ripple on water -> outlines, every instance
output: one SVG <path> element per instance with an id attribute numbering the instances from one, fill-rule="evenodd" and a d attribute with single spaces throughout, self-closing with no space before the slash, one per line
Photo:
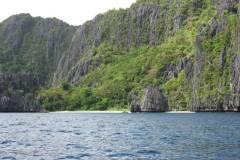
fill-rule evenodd
<path id="1" fill-rule="evenodd" d="M 113 150 L 111 149 L 105 149 L 104 152 L 110 153 L 108 152 L 113 152 Z"/>
<path id="2" fill-rule="evenodd" d="M 57 158 L 57 160 L 79 160 L 80 158 L 81 157 L 71 156 L 64 156 L 66 157 Z"/>
<path id="3" fill-rule="evenodd" d="M 75 135 L 81 135 L 83 133 L 79 132 L 74 132 Z"/>
<path id="4" fill-rule="evenodd" d="M 19 123 L 14 123 L 8 124 L 11 126 L 23 126 L 27 124 L 24 122 L 17 122 Z"/>
<path id="5" fill-rule="evenodd" d="M 0 141 L 0 144 L 4 145 L 12 143 L 15 143 L 17 141 L 7 140 L 3 140 L 5 141 Z"/>
<path id="6" fill-rule="evenodd" d="M 117 132 L 115 133 L 112 134 L 114 135 L 121 135 L 123 133 Z"/>
<path id="7" fill-rule="evenodd" d="M 107 155 L 109 158 L 131 158 L 135 156 L 134 154 L 121 152 L 119 153 L 115 153 Z"/>
<path id="8" fill-rule="evenodd" d="M 140 150 L 136 152 L 137 154 L 148 155 L 156 156 L 157 155 L 161 155 L 161 152 L 154 150 L 147 150 L 143 149 L 145 150 Z"/>
<path id="9" fill-rule="evenodd" d="M 23 146 L 29 147 L 33 145 L 29 143 L 28 143 Z"/>
<path id="10" fill-rule="evenodd" d="M 75 156 L 67 156 L 59 158 L 56 159 L 58 160 L 81 160 L 83 158 L 91 157 L 91 155 L 89 154 L 79 154 Z"/>
<path id="11" fill-rule="evenodd" d="M 3 157 L 0 159 L 5 160 L 16 160 L 16 158 L 11 156 L 6 156 L 8 157 Z"/>
<path id="12" fill-rule="evenodd" d="M 74 131 L 66 130 L 57 130 L 57 132 L 62 133 L 72 133 Z"/>
<path id="13" fill-rule="evenodd" d="M 38 131 L 43 132 L 52 132 L 52 130 L 46 129 L 41 129 Z"/>
<path id="14" fill-rule="evenodd" d="M 90 149 L 87 147 L 83 146 L 79 144 L 67 144 L 66 146 L 70 148 L 80 149 L 85 150 Z"/>

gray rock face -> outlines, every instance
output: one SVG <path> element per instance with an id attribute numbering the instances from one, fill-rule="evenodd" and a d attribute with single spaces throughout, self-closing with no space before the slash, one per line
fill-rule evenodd
<path id="1" fill-rule="evenodd" d="M 0 35 L 0 39 L 3 43 L 4 41 L 7 48 L 8 47 L 10 50 L 9 52 L 13 54 L 16 54 L 19 49 L 21 45 L 23 40 L 23 36 L 27 33 L 27 29 L 31 29 L 34 23 L 34 19 L 28 14 L 23 14 L 20 16 L 11 16 L 8 20 L 4 21 L 0 29 L 1 34 Z"/>
<path id="2" fill-rule="evenodd" d="M 167 37 L 175 35 L 178 30 L 185 24 L 185 20 L 190 16 L 195 18 L 206 5 L 205 1 L 199 0 L 184 1 L 178 0 L 168 0 L 164 1 L 158 0 L 141 0 L 131 6 L 129 9 L 109 12 L 98 16 L 82 25 L 77 27 L 72 27 L 61 21 L 56 19 L 43 19 L 39 17 L 34 18 L 27 14 L 16 15 L 11 17 L 0 24 L 0 74 L 0 111 L 39 111 L 38 105 L 36 101 L 36 91 L 43 86 L 47 86 L 58 85 L 63 79 L 73 84 L 79 84 L 83 76 L 87 75 L 90 69 L 98 67 L 101 64 L 93 64 L 92 55 L 92 49 L 103 43 L 112 44 L 127 50 L 132 47 L 136 47 L 144 45 L 157 45 L 164 41 Z M 201 77 L 207 65 L 213 63 L 208 58 L 208 52 L 204 49 L 203 44 L 204 38 L 208 37 L 213 38 L 220 33 L 225 30 L 228 25 L 228 21 L 224 13 L 233 14 L 240 13 L 240 8 L 235 4 L 239 4 L 239 0 L 212 0 L 212 4 L 217 8 L 217 16 L 212 19 L 210 24 L 204 24 L 199 27 L 199 32 L 196 38 L 196 52 L 194 56 L 180 59 L 177 64 L 167 64 L 163 73 L 165 82 L 178 76 L 181 71 L 185 70 L 185 79 L 190 85 L 192 96 L 191 105 L 193 111 L 239 111 L 240 101 L 240 76 L 240 62 L 239 58 L 240 46 L 240 28 L 229 38 L 231 42 L 222 48 L 221 52 L 217 55 L 219 67 L 223 73 L 227 66 L 230 72 L 228 78 L 230 84 L 219 84 L 219 91 L 223 85 L 229 85 L 230 90 L 229 94 L 223 95 L 218 94 L 210 96 L 202 100 L 199 91 L 201 87 Z M 142 100 L 137 94 L 132 94 L 131 111 L 136 112 L 159 112 L 168 110 L 167 100 L 161 89 L 149 86 L 146 90 Z M 227 60 L 231 61 L 229 65 Z"/>
<path id="3" fill-rule="evenodd" d="M 141 100 L 137 93 L 130 93 L 130 111 L 133 112 L 141 112 Z"/>
<path id="4" fill-rule="evenodd" d="M 185 73 L 185 79 L 188 81 L 192 79 L 193 77 L 194 72 L 193 67 L 193 62 L 192 61 L 188 61 L 188 64 L 187 62 L 185 69 L 184 67 Z"/>
<path id="5" fill-rule="evenodd" d="M 143 101 L 143 105 L 141 107 L 141 111 L 144 112 L 163 112 L 168 111 L 168 105 L 166 97 L 163 95 L 163 91 L 161 89 L 152 87 L 153 86 L 149 86 L 146 90 L 145 96 Z"/>
<path id="6" fill-rule="evenodd" d="M 219 59 L 220 65 L 221 70 L 223 71 L 224 68 L 226 63 L 226 59 L 227 53 L 226 49 L 222 49 L 222 51 L 221 51 Z"/>
<path id="7" fill-rule="evenodd" d="M 41 86 L 49 86 L 52 80 L 52 75 L 56 68 L 60 57 L 68 47 L 69 42 L 76 27 L 72 27 L 62 21 L 55 19 L 43 19 L 39 17 L 34 18 L 27 14 L 20 14 L 11 17 L 1 23 L 0 24 L 0 90 L 0 111 L 13 112 L 27 112 L 42 111 L 37 101 L 37 92 Z"/>
<path id="8" fill-rule="evenodd" d="M 236 38 L 233 36 L 229 38 L 233 46 L 229 45 L 223 46 L 218 56 L 219 58 L 219 70 L 223 72 L 226 68 L 228 64 L 230 69 L 231 74 L 228 78 L 230 79 L 230 84 L 221 84 L 220 80 L 217 88 L 219 91 L 223 89 L 223 85 L 227 85 L 231 93 L 223 95 L 221 93 L 217 93 L 206 98 L 202 100 L 200 93 L 200 89 L 203 85 L 203 82 L 201 82 L 201 78 L 204 70 L 207 64 L 211 64 L 212 63 L 202 46 L 204 38 L 209 37 L 213 38 L 218 34 L 226 30 L 226 26 L 228 26 L 226 18 L 223 13 L 226 11 L 231 12 L 231 14 L 237 14 L 237 9 L 235 5 L 240 2 L 234 0 L 222 0 L 215 3 L 219 17 L 214 17 L 211 22 L 209 26 L 201 26 L 199 29 L 199 34 L 196 39 L 196 53 L 194 62 L 193 67 L 194 69 L 192 73 L 192 78 L 186 80 L 191 80 L 192 86 L 192 100 L 191 109 L 194 111 L 206 112 L 207 111 L 218 111 L 222 112 L 227 111 L 239 111 L 240 102 L 239 95 L 240 88 L 239 81 L 240 81 L 239 72 L 240 68 L 239 63 L 239 55 L 235 53 L 239 53 L 239 47 L 235 47 L 239 44 L 239 30 L 236 30 Z M 190 66 L 185 69 L 186 73 L 191 72 Z M 232 59 L 229 64 L 226 60 L 227 57 Z M 211 87 L 210 85 L 204 84 L 206 86 Z M 233 58 L 230 57 L 233 56 Z"/>
<path id="9" fill-rule="evenodd" d="M 223 15 L 223 11 L 226 10 L 233 13 L 237 13 L 238 10 L 237 9 L 235 5 L 235 4 L 239 3 L 239 0 L 220 0 L 220 2 L 218 8 L 218 13 L 222 13 Z"/>
<path id="10" fill-rule="evenodd" d="M 39 104 L 38 103 L 35 99 L 36 94 L 35 93 L 35 87 L 39 85 L 39 81 L 36 76 L 28 73 L 20 73 L 18 74 L 0 74 L 0 112 L 36 112 L 43 111 Z"/>
<path id="11" fill-rule="evenodd" d="M 165 112 L 169 110 L 167 99 L 164 95 L 162 90 L 160 88 L 156 87 L 148 86 L 145 92 L 145 94 L 142 100 L 141 101 L 137 94 L 133 94 L 132 93 L 131 98 L 130 111 L 133 112 Z"/>
<path id="12" fill-rule="evenodd" d="M 183 3 L 179 0 L 175 4 L 170 0 L 165 3 L 156 3 L 158 2 L 150 3 L 137 3 L 132 5 L 129 9 L 118 11 L 112 11 L 107 14 L 101 15 L 96 16 L 93 20 L 86 23 L 79 27 L 73 37 L 71 43 L 71 45 L 67 53 L 62 55 L 61 59 L 58 64 L 55 74 L 54 82 L 57 82 L 62 79 L 67 79 L 68 72 L 78 64 L 84 56 L 88 55 L 91 51 L 92 47 L 97 46 L 104 42 L 120 46 L 126 49 L 134 46 L 147 45 L 156 45 L 160 43 L 167 37 L 175 34 L 177 30 L 179 30 L 183 24 L 184 21 L 189 15 L 194 14 L 187 10 L 187 9 L 191 10 L 193 6 L 197 7 L 191 11 L 195 12 L 202 7 L 201 1 L 197 0 L 194 0 L 191 4 Z M 72 79 L 82 79 L 79 77 L 75 77 Z M 81 76 L 81 74 L 76 74 L 76 76 Z M 177 6 L 178 10 L 174 11 Z"/>
<path id="13" fill-rule="evenodd" d="M 234 57 L 232 67 L 232 76 L 231 80 L 232 86 L 232 92 L 231 96 L 229 100 L 230 107 L 235 111 L 240 111 L 240 56 L 238 55 Z M 225 107 L 226 109 L 226 106 Z"/>
<path id="14" fill-rule="evenodd" d="M 177 65 L 169 64 L 166 66 L 166 70 L 164 74 L 164 79 L 167 81 L 173 79 L 171 78 L 176 78 L 180 72 L 186 68 L 186 67 L 190 67 L 191 64 L 189 63 L 191 63 L 189 59 L 187 57 L 183 57 L 185 58 L 180 59 Z M 190 79 L 192 73 L 191 72 L 193 71 L 189 70 L 192 68 L 187 68 L 190 69 L 186 71 L 189 72 L 185 75 Z"/>
<path id="15" fill-rule="evenodd" d="M 92 62 L 92 61 L 90 58 L 89 60 L 81 61 L 72 69 L 70 71 L 68 75 L 68 81 L 72 83 L 73 84 L 79 83 L 80 82 L 80 78 L 84 76 L 88 73 L 89 67 L 91 66 Z"/>

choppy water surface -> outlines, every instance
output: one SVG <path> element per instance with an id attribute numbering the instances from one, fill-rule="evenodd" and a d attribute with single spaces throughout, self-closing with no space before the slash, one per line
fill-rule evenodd
<path id="1" fill-rule="evenodd" d="M 45 114 L 13 114 L 7 113 L 5 114 L 0 114 L 0 159 L 21 159 L 37 160 L 66 159 L 98 159 L 102 160 L 107 159 L 177 159 L 181 160 L 194 159 L 231 159 L 233 160 L 240 159 L 240 114 L 234 113 L 210 113 L 188 114 L 92 114 L 68 113 L 61 114 L 57 113 Z"/>

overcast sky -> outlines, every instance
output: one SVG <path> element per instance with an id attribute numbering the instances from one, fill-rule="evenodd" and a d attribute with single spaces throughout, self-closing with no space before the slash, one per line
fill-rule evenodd
<path id="1" fill-rule="evenodd" d="M 110 9 L 119 8 L 127 8 L 137 0 L 0 0 L 0 22 L 12 15 L 22 13 L 29 13 L 33 16 L 40 16 L 45 18 L 48 17 L 55 17 L 73 25 L 79 25 L 90 19 L 94 18 L 97 14 L 105 12 Z"/>

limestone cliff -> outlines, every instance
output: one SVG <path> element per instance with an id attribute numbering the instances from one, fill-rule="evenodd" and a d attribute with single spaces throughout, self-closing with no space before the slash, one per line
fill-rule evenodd
<path id="1" fill-rule="evenodd" d="M 139 1 L 131 6 L 129 9 L 123 10 L 113 10 L 97 16 L 91 21 L 87 22 L 78 28 L 72 39 L 71 45 L 67 53 L 67 54 L 62 55 L 60 62 L 59 60 L 58 68 L 55 74 L 54 80 L 57 81 L 65 78 L 70 79 L 78 79 L 86 74 L 78 74 L 83 73 L 82 71 L 75 73 L 76 68 L 83 63 L 77 63 L 85 56 L 92 57 L 92 48 L 96 47 L 105 42 L 122 47 L 125 49 L 136 46 L 147 45 L 151 45 L 149 46 L 160 44 L 167 37 L 174 35 L 178 29 L 182 26 L 185 19 L 190 16 L 198 14 L 198 11 L 203 5 L 201 1 L 195 0 L 188 2 L 178 0 L 173 3 L 171 0 L 167 1 L 161 1 Z M 72 73 L 69 75 L 69 71 Z"/>
<path id="2" fill-rule="evenodd" d="M 162 89 L 151 86 L 148 86 L 145 91 L 143 98 L 139 97 L 139 96 L 133 93 L 131 93 L 130 101 L 131 101 L 130 107 L 130 111 L 133 112 L 165 112 L 169 110 L 168 101 L 167 103 L 167 98 L 164 96 L 163 91 Z"/>
<path id="3" fill-rule="evenodd" d="M 4 21 L 0 25 L 0 101 L 0 111 L 39 111 L 42 109 L 36 101 L 37 91 L 42 87 L 48 86 L 52 80 L 53 73 L 56 69 L 57 64 L 61 56 L 69 46 L 69 42 L 76 27 L 72 27 L 61 21 L 56 19 L 43 19 L 39 17 L 34 18 L 28 14 L 19 14 L 11 17 Z"/>
<path id="4" fill-rule="evenodd" d="M 93 20 L 87 22 L 80 26 L 74 27 L 56 19 L 44 19 L 26 14 L 15 15 L 0 23 L 0 111 L 36 111 L 41 110 L 41 105 L 50 110 L 77 109 L 98 109 L 102 110 L 114 107 L 126 108 L 130 104 L 135 111 L 164 111 L 173 109 L 180 110 L 205 111 L 240 111 L 240 18 L 239 0 L 139 0 L 127 9 L 113 10 L 96 16 Z"/>

